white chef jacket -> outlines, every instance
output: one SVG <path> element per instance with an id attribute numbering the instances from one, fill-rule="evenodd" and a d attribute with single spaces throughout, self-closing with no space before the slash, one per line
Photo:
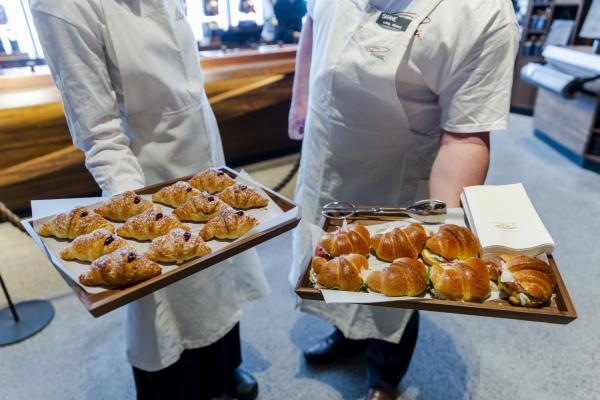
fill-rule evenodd
<path id="1" fill-rule="evenodd" d="M 216 120 L 205 95 L 195 39 L 185 18 L 185 2 L 181 0 L 32 0 L 31 9 L 49 67 L 61 95 L 70 131 L 75 145 L 86 153 L 86 165 L 106 196 L 198 172 L 210 166 L 225 164 Z M 175 362 L 183 350 L 211 345 L 225 335 L 242 317 L 240 302 L 263 297 L 269 290 L 255 251 L 249 251 L 178 282 L 126 306 L 127 356 L 133 366 L 149 371 L 159 370 Z"/>
<path id="2" fill-rule="evenodd" d="M 320 206 L 331 201 L 350 201 L 360 204 L 398 206 L 427 197 L 427 182 L 442 129 L 457 133 L 472 133 L 506 129 L 514 60 L 518 44 L 518 26 L 510 2 L 505 0 L 308 0 L 308 13 L 313 20 L 313 39 L 308 111 L 298 183 L 295 199 L 303 208 L 303 220 L 294 233 L 294 254 L 290 282 L 295 283 L 310 245 L 308 223 L 318 223 Z M 321 302 L 302 301 L 302 309 L 322 317 L 338 326 L 347 337 L 357 339 L 376 338 L 398 343 L 410 315 L 407 311 L 360 305 L 325 304 Z M 376 22 L 382 11 L 397 13 L 410 22 L 406 31 L 383 29 Z"/>

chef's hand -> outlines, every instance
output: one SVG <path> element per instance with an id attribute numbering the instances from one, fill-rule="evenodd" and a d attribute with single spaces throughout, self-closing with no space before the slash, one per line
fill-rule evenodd
<path id="1" fill-rule="evenodd" d="M 290 139 L 295 140 L 302 140 L 304 136 L 304 131 L 306 115 L 306 104 L 301 103 L 297 104 L 292 104 L 289 115 L 288 120 L 288 134 Z"/>

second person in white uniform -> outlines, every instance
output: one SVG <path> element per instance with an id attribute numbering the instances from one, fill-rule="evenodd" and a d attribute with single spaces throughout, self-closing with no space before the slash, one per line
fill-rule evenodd
<path id="1" fill-rule="evenodd" d="M 295 199 L 303 208 L 303 220 L 294 234 L 294 262 L 289 280 L 296 284 L 301 261 L 309 250 L 310 237 L 308 224 L 318 222 L 320 206 L 333 201 L 389 206 L 404 206 L 417 199 L 433 198 L 445 201 L 449 207 L 458 207 L 462 187 L 484 183 L 489 161 L 489 131 L 506 129 L 514 60 L 517 48 L 518 27 L 510 1 L 499 0 L 308 0 L 308 18 L 301 34 L 289 127 L 290 138 L 303 140 L 302 157 Z M 321 316 L 337 326 L 333 334 L 305 351 L 306 360 L 317 363 L 330 362 L 340 356 L 366 347 L 370 389 L 366 398 L 395 398 L 397 385 L 406 371 L 417 339 L 418 312 L 360 305 L 328 305 L 321 302 L 303 301 L 302 310 Z"/>
<path id="2" fill-rule="evenodd" d="M 60 93 L 74 144 L 85 152 L 86 165 L 106 196 L 198 172 L 225 162 L 217 124 L 206 96 L 197 53 L 197 44 L 185 16 L 185 0 L 32 0 L 31 9 L 49 67 Z M 264 296 L 268 290 L 256 253 L 251 251 L 187 278 L 126 306 L 127 357 L 133 367 L 138 399 L 210 399 L 228 392 L 241 400 L 256 398 L 258 387 L 252 376 L 241 369 L 239 322 L 243 316 L 239 303 Z"/>

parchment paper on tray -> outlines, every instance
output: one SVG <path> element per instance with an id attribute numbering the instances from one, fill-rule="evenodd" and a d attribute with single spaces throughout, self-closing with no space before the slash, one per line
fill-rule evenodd
<path id="1" fill-rule="evenodd" d="M 269 199 L 269 203 L 266 207 L 248 210 L 244 212 L 260 221 L 258 225 L 241 237 L 233 241 L 227 241 L 211 240 L 207 242 L 212 252 L 233 246 L 242 239 L 259 231 L 267 229 L 280 223 L 286 218 L 286 214 L 262 189 L 248 174 L 243 171 L 234 179 L 238 182 L 258 190 Z M 23 224 L 30 235 L 42 250 L 50 259 L 52 263 L 63 271 L 88 293 L 93 294 L 108 290 L 101 287 L 93 287 L 84 285 L 79 282 L 79 276 L 88 270 L 90 264 L 77 261 L 65 261 L 59 255 L 60 251 L 68 245 L 70 241 L 43 237 L 39 236 L 29 224 Z M 97 197 L 92 198 L 57 199 L 51 200 L 37 200 L 31 202 L 32 212 L 32 220 L 34 228 L 38 227 L 55 214 L 68 211 L 77 206 L 85 206 L 91 209 L 108 198 Z M 150 242 L 141 242 L 125 239 L 138 252 L 143 253 L 148 249 Z M 205 223 L 183 222 L 191 227 L 193 233 L 198 233 Z M 161 264 L 163 274 L 180 267 L 174 264 Z M 172 212 L 173 208 L 160 204 L 165 212 Z M 110 221 L 117 227 L 124 223 Z M 141 195 L 145 198 L 151 200 L 151 195 Z"/>
<path id="2" fill-rule="evenodd" d="M 396 297 L 391 297 L 372 292 L 353 292 L 349 291 L 333 290 L 321 288 L 321 292 L 326 303 L 350 303 L 359 304 L 380 303 L 400 301 L 419 300 L 426 300 L 433 299 L 432 295 L 426 291 L 422 296 L 412 297 L 408 296 Z M 388 231 L 396 227 L 401 227 L 418 222 L 412 219 L 401 220 L 366 226 L 371 236 L 376 233 Z M 458 208 L 448 210 L 447 218 L 445 223 L 449 223 L 464 226 L 466 226 L 463 210 Z M 325 233 L 322 229 L 315 225 L 311 225 L 311 235 L 312 251 L 314 252 L 319 240 Z M 392 263 L 382 261 L 372 254 L 368 257 L 369 263 L 369 270 L 380 270 Z M 500 293 L 495 283 L 491 282 L 491 295 L 486 301 L 500 299 Z M 436 232 L 442 224 L 436 224 L 432 225 L 424 225 L 425 229 L 432 232 Z"/>

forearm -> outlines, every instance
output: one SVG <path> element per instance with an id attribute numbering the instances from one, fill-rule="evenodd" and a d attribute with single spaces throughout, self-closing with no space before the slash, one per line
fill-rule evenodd
<path id="1" fill-rule="evenodd" d="M 306 105 L 308 100 L 310 77 L 310 66 L 312 58 L 313 35 L 312 28 L 313 23 L 311 18 L 307 17 L 302 30 L 297 52 L 295 73 L 293 86 L 292 105 L 297 104 Z"/>
<path id="2" fill-rule="evenodd" d="M 474 185 L 484 184 L 489 165 L 489 133 L 465 134 L 458 134 L 443 132 L 440 142 L 440 148 L 431 171 L 429 183 L 430 198 L 445 201 L 449 207 L 458 207 L 460 203 L 460 195 L 464 187 Z"/>

